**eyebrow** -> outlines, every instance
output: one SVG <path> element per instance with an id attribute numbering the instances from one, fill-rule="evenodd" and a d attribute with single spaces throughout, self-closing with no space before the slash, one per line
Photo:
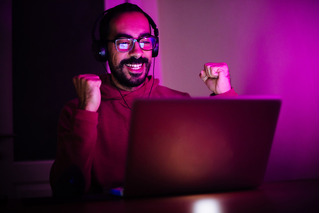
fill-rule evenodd
<path id="1" fill-rule="evenodd" d="M 119 33 L 114 37 L 117 38 L 122 38 L 120 37 L 128 38 L 132 38 L 134 37 L 128 34 L 123 33 Z M 140 34 L 138 38 L 140 38 L 145 36 L 149 36 L 152 34 L 148 33 L 144 33 Z"/>

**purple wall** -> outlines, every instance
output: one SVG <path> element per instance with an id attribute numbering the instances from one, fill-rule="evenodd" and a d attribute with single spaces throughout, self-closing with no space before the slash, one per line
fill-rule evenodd
<path id="1" fill-rule="evenodd" d="M 208 96 L 209 92 L 198 78 L 198 74 L 206 62 L 226 62 L 229 66 L 233 86 L 240 95 L 276 95 L 282 98 L 283 104 L 266 176 L 266 180 L 318 177 L 319 155 L 319 60 L 319 6 L 317 0 L 244 0 L 240 1 L 226 0 L 215 0 L 179 1 L 163 0 L 158 2 L 159 10 L 160 48 L 163 84 L 176 89 L 188 92 L 194 96 Z"/>

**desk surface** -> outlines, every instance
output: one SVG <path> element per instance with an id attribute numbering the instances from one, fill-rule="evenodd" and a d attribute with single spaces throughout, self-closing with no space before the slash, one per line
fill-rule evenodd
<path id="1" fill-rule="evenodd" d="M 205 213 L 210 212 L 210 213 L 255 212 L 279 212 L 283 213 L 294 212 L 319 212 L 319 189 L 318 180 L 301 180 L 297 181 L 289 181 L 269 183 L 265 183 L 259 188 L 252 190 L 206 194 L 166 197 L 131 199 L 104 199 L 100 197 L 99 199 L 88 199 L 85 201 L 70 201 L 58 202 L 54 201 L 50 198 L 46 199 L 38 199 L 19 201 L 7 201 L 5 212 L 91 212 L 95 213 L 98 212 L 115 212 L 119 213 L 130 212 L 150 212 L 154 213 L 161 212 Z"/>

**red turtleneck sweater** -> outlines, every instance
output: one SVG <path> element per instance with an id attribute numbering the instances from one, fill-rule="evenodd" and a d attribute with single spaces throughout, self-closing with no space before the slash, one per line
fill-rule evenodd
<path id="1" fill-rule="evenodd" d="M 76 99 L 69 102 L 62 110 L 58 124 L 58 143 L 56 159 L 51 169 L 50 180 L 53 191 L 58 187 L 63 188 L 66 182 L 73 184 L 80 180 L 74 179 L 72 172 L 68 172 L 69 168 L 76 168 L 82 175 L 83 188 L 86 192 L 91 188 L 98 187 L 101 189 L 107 189 L 122 185 L 124 176 L 126 153 L 129 130 L 129 123 L 131 111 L 128 107 L 132 107 L 133 101 L 137 98 L 147 98 L 152 87 L 150 97 L 156 98 L 159 97 L 190 97 L 189 94 L 176 91 L 160 85 L 158 80 L 149 77 L 142 87 L 132 92 L 121 91 L 126 103 L 124 101 L 119 92 L 111 83 L 110 75 L 104 75 L 100 77 L 102 81 L 101 90 L 101 103 L 97 112 L 91 112 L 78 109 L 78 100 Z M 236 95 L 236 93 L 232 90 L 223 95 Z"/>

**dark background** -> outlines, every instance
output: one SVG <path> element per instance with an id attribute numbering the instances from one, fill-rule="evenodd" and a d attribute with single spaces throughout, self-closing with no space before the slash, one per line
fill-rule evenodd
<path id="1" fill-rule="evenodd" d="M 13 124 L 14 132 L 14 159 L 18 161 L 54 159 L 56 151 L 57 127 L 58 116 L 63 106 L 68 100 L 73 99 L 76 95 L 72 83 L 72 77 L 82 73 L 99 73 L 104 72 L 101 64 L 95 61 L 91 49 L 91 33 L 96 19 L 103 11 L 103 0 L 32 0 L 28 1 L 22 0 L 14 0 L 12 5 L 13 35 L 13 111 L 14 122 Z"/>

